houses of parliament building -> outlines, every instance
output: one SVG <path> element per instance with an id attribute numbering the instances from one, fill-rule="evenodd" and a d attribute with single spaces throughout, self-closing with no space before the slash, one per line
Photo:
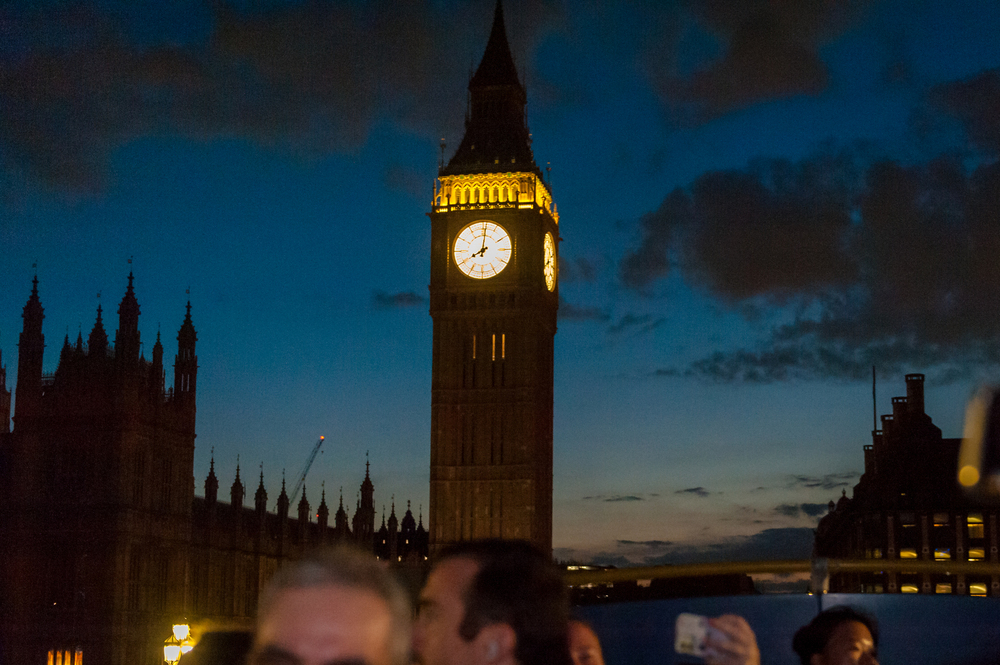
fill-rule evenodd
<path id="1" fill-rule="evenodd" d="M 248 625 L 253 619 L 260 590 L 283 560 L 297 558 L 307 547 L 350 541 L 387 561 L 421 561 L 427 556 L 428 534 L 408 508 L 400 522 L 394 512 L 376 529 L 375 490 L 367 469 L 351 519 L 341 499 L 332 517 L 324 493 L 314 509 L 304 493 L 293 507 L 283 485 L 277 500 L 269 500 L 262 471 L 251 499 L 238 467 L 227 497 L 221 497 L 213 463 L 197 497 L 193 469 L 198 362 L 190 302 L 177 334 L 171 387 L 165 387 L 164 345 L 158 334 L 149 360 L 140 352 L 139 311 L 131 273 L 120 306 L 113 345 L 109 342 L 100 305 L 88 340 L 64 338 L 55 373 L 43 374 L 43 309 L 36 276 L 23 315 L 23 329 L 19 336 L 14 429 L 9 432 L 11 395 L 0 355 L 0 559 L 0 663 L 75 662 L 153 665 L 162 661 L 162 646 L 171 624 L 182 618 L 205 625 Z"/>
<path id="2" fill-rule="evenodd" d="M 193 474 L 198 362 L 190 302 L 176 337 L 172 382 L 168 388 L 166 347 L 158 334 L 149 360 L 142 353 L 138 324 L 140 311 L 130 273 L 112 345 L 100 309 L 88 338 L 64 339 L 55 373 L 43 374 L 43 309 L 36 276 L 24 312 L 19 342 L 13 430 L 9 432 L 11 396 L 0 356 L 0 655 L 0 663 L 99 665 L 153 665 L 161 661 L 163 642 L 176 619 L 215 624 L 250 623 L 261 588 L 281 563 L 318 544 L 351 541 L 391 562 L 421 561 L 447 544 L 488 536 L 529 540 L 548 552 L 552 546 L 553 417 L 554 338 L 558 305 L 559 218 L 548 181 L 535 163 L 526 118 L 526 96 L 509 48 L 500 0 L 482 61 L 469 82 L 465 135 L 447 165 L 442 161 L 432 188 L 429 296 L 433 333 L 428 527 L 408 509 L 399 521 L 394 510 L 376 531 L 373 485 L 367 471 L 350 520 L 342 498 L 332 519 L 324 492 L 315 511 L 304 494 L 294 507 L 285 490 L 270 503 L 262 475 L 251 501 L 238 467 L 225 503 L 213 465 L 202 487 Z"/>

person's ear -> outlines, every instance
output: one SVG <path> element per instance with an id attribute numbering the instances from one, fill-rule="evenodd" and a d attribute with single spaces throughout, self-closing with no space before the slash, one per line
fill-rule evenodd
<path id="1" fill-rule="evenodd" d="M 487 665 L 497 665 L 507 662 L 511 662 L 515 659 L 516 635 L 512 627 L 505 623 L 497 623 L 486 626 L 482 629 L 475 639 L 477 647 L 476 652 L 480 659 L 480 663 Z"/>

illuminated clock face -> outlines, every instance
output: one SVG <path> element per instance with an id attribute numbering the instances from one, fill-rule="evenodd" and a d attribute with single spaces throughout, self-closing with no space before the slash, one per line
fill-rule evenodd
<path id="1" fill-rule="evenodd" d="M 457 265 L 464 274 L 476 279 L 487 279 L 499 274 L 509 263 L 512 253 L 512 243 L 510 237 L 503 227 L 491 221 L 483 220 L 472 223 L 460 232 L 454 244 L 454 257 Z"/>
<path id="2" fill-rule="evenodd" d="M 556 283 L 556 270 L 557 272 L 556 259 L 555 243 L 551 233 L 546 233 L 544 238 L 543 259 L 543 272 L 546 286 L 549 291 L 554 291 Z"/>

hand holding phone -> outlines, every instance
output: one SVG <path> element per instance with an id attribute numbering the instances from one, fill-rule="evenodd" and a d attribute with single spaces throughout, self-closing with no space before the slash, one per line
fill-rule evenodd
<path id="1" fill-rule="evenodd" d="M 713 618 L 687 613 L 683 613 L 677 616 L 675 638 L 675 649 L 677 653 L 703 658 L 707 665 L 760 665 L 760 655 L 754 632 L 744 618 L 731 614 Z"/>

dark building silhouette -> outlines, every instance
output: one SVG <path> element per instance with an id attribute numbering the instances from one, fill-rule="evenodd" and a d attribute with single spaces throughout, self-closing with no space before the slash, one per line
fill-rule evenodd
<path id="1" fill-rule="evenodd" d="M 324 489 L 313 512 L 305 486 L 292 516 L 284 483 L 271 513 L 262 470 L 250 508 L 239 466 L 228 492 L 229 503 L 220 500 L 213 457 L 202 497 L 195 497 L 194 457 L 198 360 L 190 302 L 178 332 L 171 388 L 165 389 L 164 346 L 158 333 L 150 361 L 140 352 L 139 309 L 131 274 L 120 306 L 113 347 L 109 343 L 101 306 L 87 341 L 64 339 L 55 373 L 43 374 L 43 312 L 36 276 L 24 313 L 19 345 L 13 431 L 8 432 L 10 396 L 0 363 L 0 595 L 0 663 L 75 663 L 79 651 L 87 662 L 114 665 L 159 664 L 172 624 L 185 620 L 196 625 L 248 625 L 255 615 L 260 589 L 282 562 L 318 545 L 349 540 L 394 561 L 425 559 L 429 542 L 422 524 L 407 531 L 409 541 L 401 545 L 392 533 L 380 544 L 374 538 L 374 486 L 366 469 L 351 529 L 342 498 L 331 526 Z"/>
<path id="2" fill-rule="evenodd" d="M 433 321 L 432 402 L 429 527 L 432 550 L 457 541 L 490 536 L 528 539 L 550 551 L 552 532 L 553 384 L 553 349 L 558 301 L 557 269 L 558 215 L 548 185 L 534 160 L 526 119 L 526 98 L 509 49 L 501 4 L 497 2 L 492 30 L 481 63 L 468 84 L 469 101 L 464 138 L 446 166 L 442 163 L 435 184 L 431 217 L 430 311 Z"/>
<path id="3" fill-rule="evenodd" d="M 3 362 L 2 349 L 0 349 L 0 434 L 10 433 L 10 421 L 11 393 L 7 387 L 6 368 Z"/>
<path id="4" fill-rule="evenodd" d="M 830 512 L 821 519 L 816 532 L 815 553 L 819 557 L 938 561 L 944 568 L 949 561 L 998 561 L 997 507 L 985 506 L 969 501 L 955 482 L 960 439 L 945 437 L 924 410 L 924 374 L 907 374 L 906 396 L 892 398 L 893 414 L 881 415 L 881 430 L 874 430 L 872 444 L 864 446 L 865 471 L 850 498 L 845 491 L 837 503 L 830 501 Z M 835 592 L 849 592 L 1000 595 L 1000 578 L 983 575 L 941 574 L 832 574 L 829 589 Z"/>

